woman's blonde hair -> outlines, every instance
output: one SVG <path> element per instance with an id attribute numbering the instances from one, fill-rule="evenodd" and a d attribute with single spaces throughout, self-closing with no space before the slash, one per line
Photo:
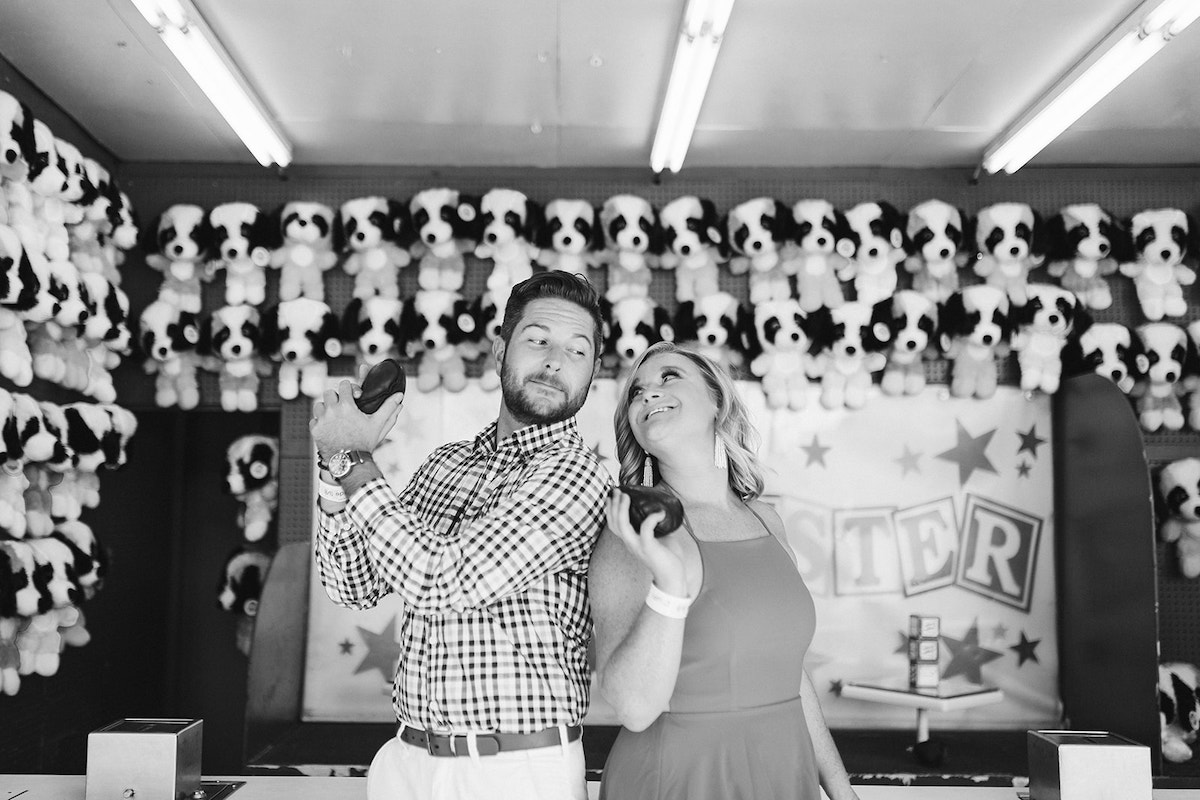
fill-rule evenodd
<path id="1" fill-rule="evenodd" d="M 727 371 L 705 355 L 670 342 L 660 342 L 651 346 L 635 360 L 617 399 L 614 420 L 618 458 L 620 465 L 620 483 L 641 485 L 646 454 L 634 436 L 628 418 L 628 411 L 632 401 L 630 390 L 637 371 L 649 358 L 665 353 L 677 353 L 693 362 L 706 382 L 710 396 L 718 407 L 714 430 L 724 444 L 727 457 L 729 487 L 744 500 L 758 498 L 764 490 L 763 471 L 757 461 L 756 455 L 759 445 L 759 434 L 750 422 L 748 410 Z M 659 473 L 655 464 L 654 476 L 657 483 Z"/>

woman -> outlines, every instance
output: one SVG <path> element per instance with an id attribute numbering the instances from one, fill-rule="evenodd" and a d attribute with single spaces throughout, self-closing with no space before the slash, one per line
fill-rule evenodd
<path id="1" fill-rule="evenodd" d="M 728 374 L 706 357 L 665 342 L 650 347 L 636 362 L 618 400 L 615 421 L 622 484 L 654 485 L 677 496 L 684 506 L 684 526 L 659 539 L 653 533 L 664 513 L 651 514 L 636 531 L 629 522 L 629 496 L 615 491 L 608 510 L 608 525 L 591 559 L 589 587 L 595 624 L 599 687 L 624 724 L 605 767 L 600 797 L 609 800 L 818 800 L 820 784 L 832 800 L 857 800 L 802 663 L 816 623 L 813 602 L 799 575 L 778 514 L 759 498 L 764 485 L 756 460 L 757 435 Z"/>

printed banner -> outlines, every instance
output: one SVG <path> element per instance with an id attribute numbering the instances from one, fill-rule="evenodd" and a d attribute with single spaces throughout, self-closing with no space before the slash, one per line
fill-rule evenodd
<path id="1" fill-rule="evenodd" d="M 1028 728 L 1059 724 L 1055 570 L 1053 560 L 1053 490 L 1049 398 L 1003 387 L 988 401 L 951 398 L 941 385 L 911 397 L 887 398 L 874 389 L 865 409 L 828 411 L 819 405 L 815 385 L 804 410 L 768 410 L 758 382 L 738 383 L 762 438 L 760 456 L 768 469 L 767 496 L 787 523 L 788 537 L 817 608 L 817 631 L 805 662 L 832 727 L 904 727 L 914 725 L 913 708 L 840 696 L 844 684 L 905 684 L 908 679 L 908 616 L 939 617 L 938 657 L 942 686 L 963 692 L 1000 688 L 1000 702 L 932 714 L 933 726 Z M 398 653 L 395 637 L 399 602 L 394 595 L 367 612 L 339 608 L 329 601 L 313 572 L 304 699 L 304 719 L 324 721 L 389 721 L 392 677 Z M 462 393 L 413 394 L 376 460 L 398 490 L 435 446 L 471 437 L 495 416 L 499 398 L 472 381 Z M 599 380 L 579 416 L 580 431 L 616 475 L 612 415 L 616 388 L 612 380 Z M 597 691 L 587 723 L 616 724 L 614 715 Z"/>

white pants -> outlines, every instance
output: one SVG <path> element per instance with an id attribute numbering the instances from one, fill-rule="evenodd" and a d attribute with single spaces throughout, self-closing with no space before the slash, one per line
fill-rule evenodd
<path id="1" fill-rule="evenodd" d="M 392 737 L 378 750 L 370 766 L 367 778 L 367 800 L 554 800 L 586 800 L 585 766 L 582 738 L 568 744 L 483 756 L 439 757 Z"/>

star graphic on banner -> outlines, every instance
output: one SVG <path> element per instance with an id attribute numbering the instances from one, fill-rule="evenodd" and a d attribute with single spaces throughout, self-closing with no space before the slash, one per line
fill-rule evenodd
<path id="1" fill-rule="evenodd" d="M 1017 467 L 1018 476 L 1024 478 L 1028 478 L 1031 470 L 1031 464 L 1022 461 Z"/>
<path id="2" fill-rule="evenodd" d="M 893 460 L 899 464 L 902 470 L 902 478 L 910 472 L 921 473 L 918 462 L 922 452 L 912 452 L 906 443 L 905 443 L 903 455 Z"/>
<path id="3" fill-rule="evenodd" d="M 1003 623 L 999 623 L 993 628 L 992 635 L 994 640 L 1003 640 L 1007 637 L 1008 631 L 1007 627 Z"/>
<path id="4" fill-rule="evenodd" d="M 1035 651 L 1037 646 L 1042 640 L 1029 640 L 1023 630 L 1020 635 L 1020 642 L 1016 645 L 1010 647 L 1009 649 L 1015 651 L 1019 659 L 1019 667 L 1023 665 L 1027 660 L 1031 660 L 1036 663 L 1040 663 Z"/>
<path id="5" fill-rule="evenodd" d="M 982 685 L 981 669 L 982 665 L 1001 657 L 1002 653 L 982 647 L 979 643 L 978 624 L 977 619 L 962 639 L 956 639 L 943 635 L 942 639 L 951 653 L 951 659 L 941 677 L 947 679 L 962 673 L 970 683 Z"/>
<path id="6" fill-rule="evenodd" d="M 816 463 L 822 466 L 826 466 L 824 458 L 826 453 L 833 448 L 829 446 L 821 446 L 818 436 L 814 435 L 811 445 L 799 447 L 807 454 L 807 461 L 805 466 L 810 466 Z"/>
<path id="7" fill-rule="evenodd" d="M 993 429 L 977 437 L 972 436 L 965 428 L 960 421 L 956 420 L 957 434 L 957 443 L 955 447 L 938 454 L 937 458 L 953 462 L 958 464 L 960 485 L 964 485 L 975 470 L 984 470 L 998 474 L 984 452 L 997 429 Z"/>
<path id="8" fill-rule="evenodd" d="M 907 631 L 899 631 L 899 644 L 893 652 L 896 654 L 907 654 L 909 645 L 909 639 Z"/>
<path id="9" fill-rule="evenodd" d="M 367 649 L 367 654 L 359 664 L 353 674 L 357 674 L 373 669 L 378 670 L 386 681 L 391 681 L 394 677 L 397 663 L 400 656 L 400 646 L 395 640 L 396 617 L 394 615 L 382 632 L 377 634 L 361 627 L 356 627 Z"/>
<path id="10" fill-rule="evenodd" d="M 341 655 L 349 655 L 353 651 L 354 645 L 348 638 L 338 644 Z"/>
<path id="11" fill-rule="evenodd" d="M 1031 425 L 1029 431 L 1022 433 L 1018 431 L 1017 436 L 1021 439 L 1021 444 L 1017 452 L 1018 455 L 1023 452 L 1029 452 L 1036 459 L 1038 455 L 1037 449 L 1040 445 L 1044 444 L 1049 440 L 1036 436 L 1036 423 Z"/>
<path id="12" fill-rule="evenodd" d="M 843 688 L 843 681 L 840 679 L 830 681 L 830 687 L 829 692 L 836 696 L 841 696 Z"/>

